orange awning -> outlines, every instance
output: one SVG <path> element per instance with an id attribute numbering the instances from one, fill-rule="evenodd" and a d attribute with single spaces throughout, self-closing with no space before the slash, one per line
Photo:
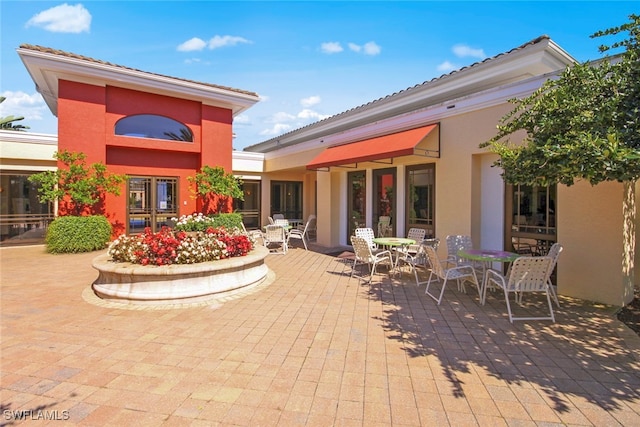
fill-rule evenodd
<path id="1" fill-rule="evenodd" d="M 434 124 L 426 126 L 347 144 L 327 148 L 311 161 L 306 167 L 311 170 L 315 170 L 328 168 L 332 166 L 347 165 L 370 161 L 375 161 L 397 157 L 417 154 L 417 145 L 425 139 L 438 125 Z M 430 150 L 422 150 L 426 152 Z"/>

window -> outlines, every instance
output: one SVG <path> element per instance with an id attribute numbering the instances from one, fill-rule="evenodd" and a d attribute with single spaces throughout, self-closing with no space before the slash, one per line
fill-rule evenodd
<path id="1" fill-rule="evenodd" d="M 282 213 L 286 219 L 302 219 L 302 182 L 273 181 L 271 184 L 271 210 L 270 215 L 277 213 Z"/>
<path id="2" fill-rule="evenodd" d="M 426 230 L 426 235 L 431 237 L 435 236 L 435 164 L 427 164 L 423 165 L 411 166 L 407 168 L 407 202 L 406 217 L 407 231 L 410 228 L 422 228 Z"/>
<path id="3" fill-rule="evenodd" d="M 123 136 L 158 139 L 185 142 L 193 142 L 193 135 L 190 129 L 185 125 L 179 122 L 169 118 L 157 115 L 145 114 L 124 117 L 115 124 L 115 134 Z"/>
<path id="4" fill-rule="evenodd" d="M 234 211 L 240 213 L 242 216 L 244 225 L 248 229 L 260 229 L 260 205 L 261 197 L 260 192 L 261 182 L 244 180 L 243 183 L 242 188 L 244 196 L 244 200 L 234 199 Z"/>
<path id="5" fill-rule="evenodd" d="M 354 234 L 356 228 L 365 227 L 366 225 L 365 218 L 367 205 L 366 202 L 366 177 L 364 171 L 360 171 L 356 172 L 350 172 L 348 175 L 348 221 L 348 237 Z"/>
<path id="6" fill-rule="evenodd" d="M 47 227 L 53 219 L 53 213 L 50 204 L 40 203 L 38 196 L 38 186 L 28 180 L 29 172 L 0 173 L 0 245 L 24 243 L 43 243 Z"/>
<path id="7" fill-rule="evenodd" d="M 373 171 L 373 224 L 377 226 L 381 216 L 389 217 L 391 228 L 390 234 L 395 235 L 396 231 L 395 227 L 396 185 L 396 168 L 387 168 L 385 169 L 377 169 Z"/>
<path id="8" fill-rule="evenodd" d="M 507 243 L 506 248 L 510 247 L 517 252 L 530 253 L 537 255 L 547 254 L 548 249 L 556 240 L 556 186 L 543 187 L 522 185 L 508 185 L 506 189 L 507 199 L 505 205 L 506 209 Z"/>

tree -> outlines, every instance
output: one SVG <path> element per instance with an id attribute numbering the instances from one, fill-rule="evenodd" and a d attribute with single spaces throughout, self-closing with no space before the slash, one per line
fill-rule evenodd
<path id="1" fill-rule="evenodd" d="M 623 235 L 625 251 L 623 265 L 626 288 L 632 290 L 634 281 L 635 229 L 636 219 L 635 194 L 636 183 L 640 176 L 640 47 L 638 43 L 640 32 L 640 16 L 630 15 L 629 22 L 617 27 L 595 33 L 592 38 L 628 33 L 628 38 L 599 48 L 601 53 L 624 47 L 624 52 L 612 57 L 606 56 L 598 62 L 587 62 L 569 67 L 556 79 L 549 80 L 529 97 L 510 100 L 516 107 L 501 119 L 496 137 L 480 145 L 501 156 L 495 165 L 502 167 L 504 181 L 513 184 L 545 185 L 561 183 L 570 186 L 577 179 L 583 179 L 594 185 L 604 181 L 622 181 L 624 190 L 624 228 Z M 522 145 L 512 144 L 507 137 L 519 131 L 525 131 L 526 135 Z"/>
<path id="2" fill-rule="evenodd" d="M 18 117 L 11 115 L 12 116 L 0 117 L 0 129 L 5 130 L 24 131 L 30 127 L 19 124 L 13 124 L 13 122 L 19 121 L 25 119 L 22 116 Z M 3 96 L 0 96 L 0 103 L 4 102 L 7 98 Z"/>
<path id="3" fill-rule="evenodd" d="M 100 162 L 86 165 L 86 155 L 80 152 L 76 153 L 64 150 L 53 155 L 65 167 L 60 167 L 55 171 L 47 171 L 29 176 L 29 181 L 39 184 L 38 197 L 41 203 L 61 202 L 60 210 L 63 214 L 79 216 L 83 214 L 93 214 L 102 209 L 101 205 L 106 194 L 120 195 L 120 187 L 125 180 L 127 176 L 108 173 L 105 165 Z"/>
<path id="4" fill-rule="evenodd" d="M 203 201 L 203 211 L 229 212 L 232 198 L 244 200 L 244 194 L 241 187 L 242 181 L 230 173 L 226 173 L 224 169 L 219 166 L 213 167 L 206 165 L 193 177 L 188 177 L 188 180 L 195 185 L 194 194 L 201 197 Z"/>

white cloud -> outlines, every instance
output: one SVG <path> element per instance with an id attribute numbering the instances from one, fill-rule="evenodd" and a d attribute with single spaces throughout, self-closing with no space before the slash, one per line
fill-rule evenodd
<path id="1" fill-rule="evenodd" d="M 0 117 L 13 116 L 19 117 L 22 116 L 26 119 L 18 123 L 29 127 L 28 120 L 42 120 L 47 111 L 47 107 L 42 96 L 38 93 L 28 94 L 21 91 L 14 92 L 12 91 L 5 91 L 0 94 L 6 98 L 4 102 L 0 103 Z"/>
<path id="2" fill-rule="evenodd" d="M 267 136 L 273 136 L 282 134 L 288 131 L 292 128 L 292 126 L 287 124 L 278 123 L 268 129 L 264 129 L 264 130 L 260 132 L 260 135 Z"/>
<path id="3" fill-rule="evenodd" d="M 211 50 L 227 46 L 234 46 L 240 43 L 250 43 L 252 42 L 240 36 L 231 36 L 227 35 L 223 36 L 216 35 L 207 42 L 200 38 L 194 37 L 184 42 L 177 47 L 178 51 L 188 52 L 193 51 L 201 51 L 207 47 Z"/>
<path id="4" fill-rule="evenodd" d="M 250 119 L 248 115 L 244 114 L 243 114 L 236 116 L 233 120 L 233 124 L 248 124 L 250 123 Z"/>
<path id="5" fill-rule="evenodd" d="M 197 37 L 194 37 L 184 42 L 177 47 L 177 50 L 185 52 L 194 51 L 200 51 L 204 49 L 207 45 L 205 41 Z"/>
<path id="6" fill-rule="evenodd" d="M 33 26 L 39 27 L 51 32 L 70 33 L 74 33 L 89 32 L 92 18 L 88 10 L 81 4 L 73 6 L 64 3 L 64 4 L 48 9 L 35 15 L 26 23 L 26 27 Z"/>
<path id="7" fill-rule="evenodd" d="M 270 117 L 265 120 L 265 122 L 270 123 L 290 122 L 294 120 L 297 117 L 289 113 L 283 112 L 278 112 L 276 113 L 275 113 Z"/>
<path id="8" fill-rule="evenodd" d="M 444 62 L 439 65 L 438 65 L 437 69 L 438 71 L 449 72 L 459 68 L 458 66 L 448 61 L 444 61 Z"/>
<path id="9" fill-rule="evenodd" d="M 336 42 L 326 42 L 321 44 L 321 52 L 329 54 L 338 53 L 343 51 L 343 49 L 340 43 Z"/>
<path id="10" fill-rule="evenodd" d="M 372 41 L 366 43 L 362 46 L 354 43 L 348 43 L 349 49 L 357 53 L 362 53 L 366 55 L 374 56 L 380 54 L 382 48 L 374 42 Z"/>
<path id="11" fill-rule="evenodd" d="M 321 102 L 321 98 L 318 96 L 309 96 L 311 97 L 304 98 L 300 100 L 300 104 L 304 107 L 306 108 L 315 105 L 319 104 Z"/>
<path id="12" fill-rule="evenodd" d="M 302 109 L 297 115 L 298 119 L 303 119 L 306 121 L 316 121 L 321 120 L 330 116 L 325 115 L 322 115 L 319 113 L 315 111 L 308 109 Z"/>
<path id="13" fill-rule="evenodd" d="M 364 54 L 374 56 L 380 54 L 381 50 L 381 47 L 374 42 L 373 41 L 366 43 L 364 46 Z"/>
<path id="14" fill-rule="evenodd" d="M 211 64 L 207 61 L 203 61 L 202 59 L 198 58 L 187 58 L 189 59 L 185 59 L 184 62 L 186 64 L 196 64 L 200 63 L 208 65 L 209 64 Z"/>
<path id="15" fill-rule="evenodd" d="M 455 55 L 459 57 L 472 57 L 480 59 L 484 59 L 487 57 L 483 49 L 475 49 L 470 47 L 466 45 L 459 44 L 454 46 L 453 46 L 452 50 Z"/>
<path id="16" fill-rule="evenodd" d="M 242 37 L 226 35 L 222 36 L 217 35 L 210 39 L 208 45 L 209 49 L 215 49 L 221 47 L 230 46 L 234 46 L 240 43 L 250 43 L 252 42 Z"/>

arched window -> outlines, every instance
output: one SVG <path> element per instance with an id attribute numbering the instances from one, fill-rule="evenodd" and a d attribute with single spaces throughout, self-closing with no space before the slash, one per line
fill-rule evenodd
<path id="1" fill-rule="evenodd" d="M 177 121 L 163 116 L 148 114 L 140 114 L 125 117 L 117 121 L 115 128 L 115 134 L 124 136 L 159 139 L 186 142 L 193 142 L 193 134 L 187 126 Z"/>

